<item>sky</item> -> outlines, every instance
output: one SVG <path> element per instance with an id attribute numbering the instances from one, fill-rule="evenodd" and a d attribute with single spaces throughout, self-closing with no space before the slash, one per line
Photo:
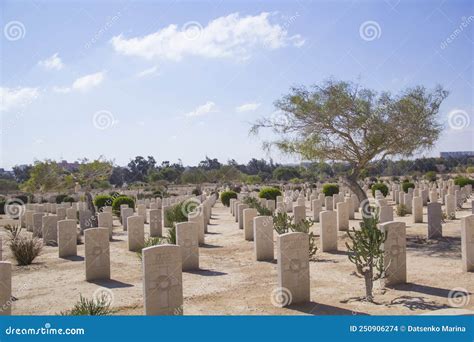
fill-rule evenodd
<path id="1" fill-rule="evenodd" d="M 329 78 L 357 82 L 365 87 L 396 94 L 409 87 L 421 85 L 431 89 L 440 84 L 451 92 L 440 109 L 439 120 L 446 128 L 435 147 L 423 156 L 438 156 L 440 151 L 459 151 L 474 150 L 473 52 L 474 6 L 472 1 L 395 1 L 144 1 L 19 1 L 3 0 L 0 5 L 1 71 L 0 75 L 1 121 L 0 168 L 11 169 L 12 166 L 47 159 L 75 161 L 80 158 L 94 159 L 103 156 L 122 166 L 135 156 L 154 156 L 157 161 L 182 161 L 184 165 L 194 165 L 208 156 L 224 162 L 230 159 L 245 163 L 252 158 L 263 158 L 285 163 L 299 160 L 273 151 L 269 154 L 262 149 L 262 142 L 273 137 L 268 131 L 254 137 L 248 134 L 251 124 L 260 117 L 278 115 L 273 103 L 289 92 L 292 86 L 319 84 Z"/>

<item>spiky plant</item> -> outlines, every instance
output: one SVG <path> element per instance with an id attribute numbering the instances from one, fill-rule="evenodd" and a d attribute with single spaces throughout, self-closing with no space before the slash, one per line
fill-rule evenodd
<path id="1" fill-rule="evenodd" d="M 61 315 L 76 316 L 103 316 L 112 314 L 115 311 L 111 309 L 110 304 L 110 298 L 104 293 L 98 298 L 94 298 L 90 299 L 86 298 L 81 295 L 78 302 L 74 306 L 71 310 L 61 312 Z"/>
<path id="2" fill-rule="evenodd" d="M 166 242 L 166 239 L 161 237 L 148 237 L 145 241 L 143 249 L 144 248 L 145 248 L 162 244 Z M 140 260 L 142 260 L 142 250 L 141 250 L 137 252 L 137 255 Z"/>
<path id="3" fill-rule="evenodd" d="M 6 225 L 5 228 L 8 232 L 7 241 L 13 256 L 17 262 L 19 266 L 29 265 L 33 262 L 35 258 L 39 255 L 42 249 L 43 245 L 40 239 L 36 237 L 32 237 L 26 234 L 22 234 L 22 227 L 15 225 L 16 226 Z"/>
<path id="4" fill-rule="evenodd" d="M 377 227 L 379 220 L 378 213 L 370 217 L 363 217 L 363 220 L 360 224 L 360 231 L 353 228 L 347 232 L 352 244 L 350 246 L 346 241 L 346 246 L 349 252 L 348 257 L 350 261 L 356 265 L 357 273 L 364 277 L 366 293 L 365 299 L 370 302 L 373 302 L 373 282 L 383 276 L 384 272 L 384 252 L 382 249 L 382 245 L 386 238 L 385 234 Z"/>
<path id="5" fill-rule="evenodd" d="M 248 208 L 253 208 L 257 210 L 258 214 L 262 216 L 271 216 L 272 214 L 271 210 L 263 206 L 262 205 L 258 199 L 253 197 L 248 196 L 243 199 L 243 203 L 248 205 L 250 207 Z"/>

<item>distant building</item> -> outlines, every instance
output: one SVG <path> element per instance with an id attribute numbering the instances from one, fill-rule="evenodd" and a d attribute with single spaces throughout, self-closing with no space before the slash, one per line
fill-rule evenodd
<path id="1" fill-rule="evenodd" d="M 474 151 L 457 151 L 453 152 L 440 152 L 440 157 L 443 158 L 448 158 L 467 157 L 474 157 Z"/>

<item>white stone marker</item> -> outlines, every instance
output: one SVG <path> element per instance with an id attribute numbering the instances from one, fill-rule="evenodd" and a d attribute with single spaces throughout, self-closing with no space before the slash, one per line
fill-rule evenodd
<path id="1" fill-rule="evenodd" d="M 194 211 L 188 214 L 188 221 L 196 224 L 198 228 L 198 243 L 201 245 L 205 244 L 205 228 L 207 225 L 205 222 L 204 210 L 204 206 L 200 205 L 202 206 L 199 206 L 199 210 Z"/>
<path id="2" fill-rule="evenodd" d="M 159 209 L 151 209 L 149 213 L 150 217 L 150 226 L 149 224 L 150 230 L 150 236 L 153 237 L 161 237 L 162 235 L 162 213 L 161 208 Z"/>
<path id="3" fill-rule="evenodd" d="M 325 205 L 325 209 L 326 211 L 333 210 L 333 198 L 330 196 L 326 196 L 324 200 Z"/>
<path id="4" fill-rule="evenodd" d="M 462 267 L 464 272 L 474 272 L 474 215 L 469 215 L 461 218 L 461 238 L 462 260 Z"/>
<path id="5" fill-rule="evenodd" d="M 113 231 L 113 217 L 111 213 L 105 212 L 99 212 L 98 215 L 98 226 L 104 228 L 108 228 L 109 230 L 109 239 L 113 238 L 112 237 Z"/>
<path id="6" fill-rule="evenodd" d="M 383 244 L 384 256 L 385 278 L 383 280 L 385 286 L 389 286 L 407 282 L 406 250 L 406 226 L 404 222 L 397 222 L 393 221 L 380 224 L 380 230 L 386 235 L 386 239 Z"/>
<path id="7" fill-rule="evenodd" d="M 33 236 L 36 237 L 42 237 L 42 219 L 44 215 L 44 213 L 33 213 L 32 216 L 32 228 Z"/>
<path id="8" fill-rule="evenodd" d="M 248 208 L 250 207 L 246 204 L 242 204 L 240 202 L 237 206 L 237 212 L 236 219 L 237 217 L 238 227 L 239 229 L 243 229 L 243 210 Z"/>
<path id="9" fill-rule="evenodd" d="M 128 250 L 130 251 L 139 252 L 144 246 L 145 241 L 144 234 L 144 221 L 143 216 L 139 215 L 135 216 L 129 216 L 127 219 L 128 243 Z"/>
<path id="10" fill-rule="evenodd" d="M 304 205 L 303 206 L 299 205 L 295 205 L 293 208 L 294 219 L 293 223 L 298 224 L 302 222 L 306 217 L 306 209 Z"/>
<path id="11" fill-rule="evenodd" d="M 285 304 L 287 305 L 301 303 L 310 301 L 310 282 L 309 259 L 309 235 L 301 232 L 292 232 L 277 236 L 278 284 L 279 289 L 284 292 L 288 291 L 291 298 Z"/>
<path id="12" fill-rule="evenodd" d="M 86 280 L 88 281 L 104 279 L 110 279 L 110 264 L 109 231 L 107 228 L 91 228 L 84 231 L 85 247 L 85 262 Z"/>
<path id="13" fill-rule="evenodd" d="M 66 218 L 66 208 L 62 208 L 58 207 L 56 210 L 56 214 L 58 217 L 58 221 L 65 220 Z"/>
<path id="14" fill-rule="evenodd" d="M 11 315 L 13 299 L 12 294 L 12 270 L 11 263 L 6 261 L 0 261 L 0 316 L 4 316 Z"/>
<path id="15" fill-rule="evenodd" d="M 452 219 L 456 218 L 456 209 L 455 196 L 450 194 L 447 194 L 445 197 L 445 203 L 446 203 L 445 207 L 446 211 L 446 215 L 448 219 Z"/>
<path id="16" fill-rule="evenodd" d="M 441 222 L 442 218 L 441 204 L 438 202 L 431 202 L 427 204 L 428 212 L 428 237 L 429 239 L 442 237 L 442 226 Z"/>
<path id="17" fill-rule="evenodd" d="M 182 272 L 182 262 L 181 247 L 174 245 L 166 244 L 162 245 L 149 247 L 142 250 L 143 262 L 143 291 L 145 315 L 183 315 L 183 295 Z"/>
<path id="18" fill-rule="evenodd" d="M 57 215 L 51 215 L 47 216 L 43 216 L 42 219 L 42 232 L 43 244 L 46 245 L 57 245 L 57 238 L 58 234 L 57 231 L 58 219 Z"/>
<path id="19" fill-rule="evenodd" d="M 253 219 L 258 216 L 258 212 L 256 209 L 252 208 L 248 208 L 243 210 L 243 221 L 244 235 L 244 239 L 248 241 L 252 241 L 254 240 L 254 236 Z"/>
<path id="20" fill-rule="evenodd" d="M 144 220 L 145 224 L 147 222 L 147 218 L 146 205 L 144 204 L 139 204 L 137 207 L 137 215 L 142 216 Z"/>
<path id="21" fill-rule="evenodd" d="M 338 202 L 336 206 L 337 214 L 337 227 L 339 231 L 347 231 L 349 228 L 349 212 L 348 208 L 349 204 L 346 202 Z"/>
<path id="22" fill-rule="evenodd" d="M 380 207 L 379 218 L 379 223 L 383 223 L 393 221 L 393 207 L 389 205 L 385 205 Z"/>
<path id="23" fill-rule="evenodd" d="M 66 209 L 66 219 L 73 219 L 77 221 L 77 210 L 73 207 Z"/>
<path id="24" fill-rule="evenodd" d="M 337 235 L 338 237 L 337 228 L 337 213 L 333 211 L 323 211 L 319 213 L 319 218 L 321 229 L 320 233 L 321 235 L 321 248 L 322 252 L 338 251 L 337 242 Z"/>
<path id="25" fill-rule="evenodd" d="M 58 250 L 59 258 L 63 258 L 77 255 L 77 224 L 76 220 L 61 220 L 57 222 L 58 227 L 57 231 L 58 237 L 57 236 L 58 245 Z"/>
<path id="26" fill-rule="evenodd" d="M 423 221 L 423 201 L 422 197 L 418 196 L 414 196 L 412 202 L 413 224 L 414 223 L 422 223 Z"/>
<path id="27" fill-rule="evenodd" d="M 198 233 L 198 228 L 197 223 L 189 222 L 176 223 L 176 239 L 177 245 L 181 247 L 182 259 L 182 271 L 199 270 L 199 256 Z"/>
<path id="28" fill-rule="evenodd" d="M 128 208 L 122 208 L 121 211 L 121 220 L 123 227 L 123 231 L 127 231 L 128 217 L 132 216 L 133 214 L 133 210 L 134 209 L 126 207 Z"/>
<path id="29" fill-rule="evenodd" d="M 254 239 L 255 255 L 257 261 L 271 261 L 274 259 L 273 224 L 273 220 L 271 216 L 258 216 L 253 219 Z"/>
<path id="30" fill-rule="evenodd" d="M 322 210 L 322 204 L 320 200 L 318 199 L 314 199 L 311 203 L 312 210 L 313 214 L 313 219 L 315 222 L 319 222 L 319 214 Z"/>

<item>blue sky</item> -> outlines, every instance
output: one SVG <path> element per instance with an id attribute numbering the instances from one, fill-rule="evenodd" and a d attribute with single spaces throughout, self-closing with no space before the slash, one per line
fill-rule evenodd
<path id="1" fill-rule="evenodd" d="M 359 82 L 367 87 L 396 93 L 409 86 L 422 85 L 431 88 L 439 83 L 452 92 L 442 107 L 439 119 L 447 126 L 436 147 L 426 155 L 438 155 L 439 151 L 474 150 L 473 51 L 474 9 L 471 1 L 277 1 L 273 2 L 245 1 L 7 1 L 1 2 L 1 96 L 2 134 L 0 167 L 6 168 L 47 158 L 74 160 L 85 157 L 92 159 L 103 155 L 122 166 L 136 155 L 153 155 L 157 160 L 182 161 L 186 165 L 196 164 L 207 155 L 225 162 L 229 159 L 246 162 L 253 157 L 269 157 L 261 148 L 262 140 L 271 136 L 248 137 L 250 123 L 262 116 L 274 115 L 273 103 L 293 86 L 319 83 L 330 77 Z M 274 152 L 269 156 L 280 162 L 296 161 Z"/>

